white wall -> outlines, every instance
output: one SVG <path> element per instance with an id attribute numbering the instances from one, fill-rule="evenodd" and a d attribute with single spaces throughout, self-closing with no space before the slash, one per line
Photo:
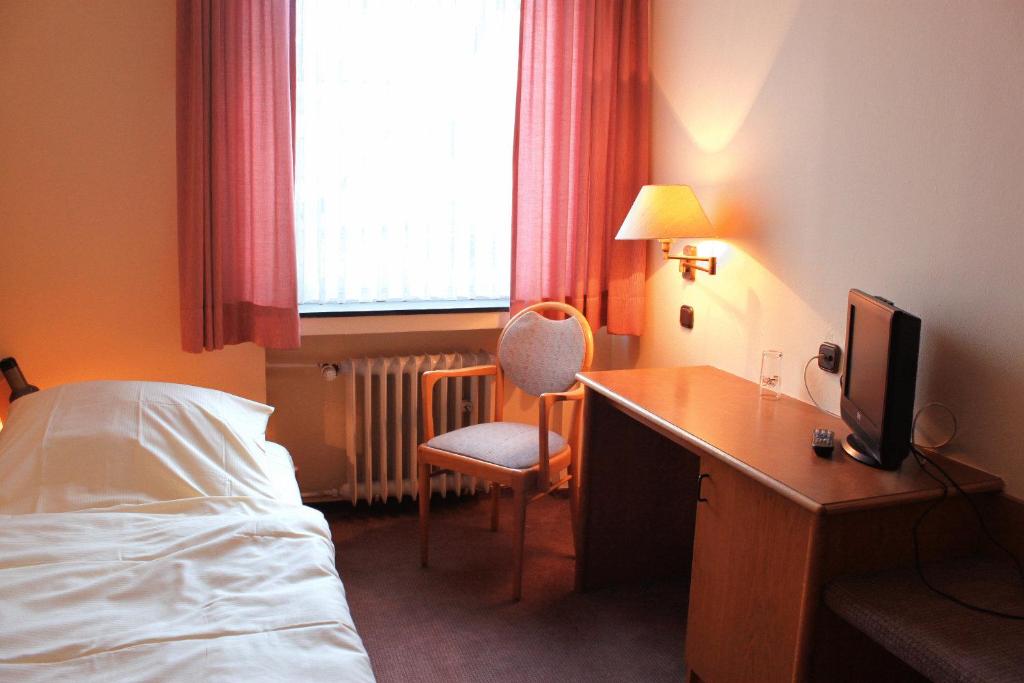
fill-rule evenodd
<path id="1" fill-rule="evenodd" d="M 778 348 L 785 353 L 784 392 L 807 400 L 799 376 L 821 340 L 843 341 L 847 290 L 854 287 L 885 296 L 924 319 L 917 402 L 944 401 L 956 409 L 962 428 L 951 454 L 1005 477 L 1010 492 L 1024 496 L 1024 443 L 1017 429 L 1024 423 L 1024 359 L 1020 354 L 1024 312 L 1024 3 L 995 1 L 701 0 L 655 0 L 652 62 L 654 74 L 653 181 L 693 185 L 724 239 L 699 245 L 702 252 L 720 254 L 720 274 L 683 284 L 674 264 L 664 264 L 651 245 L 646 331 L 637 343 L 616 338 L 605 351 L 609 364 L 647 366 L 711 364 L 752 379 L 757 378 L 761 349 Z M 839 379 L 812 369 L 812 389 L 831 409 L 838 410 Z M 678 306 L 694 305 L 697 325 L 691 332 L 678 326 Z M 928 427 L 937 439 L 945 425 L 937 419 Z"/>

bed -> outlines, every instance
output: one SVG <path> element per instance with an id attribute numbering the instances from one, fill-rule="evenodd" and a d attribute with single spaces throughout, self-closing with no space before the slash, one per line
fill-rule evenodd
<path id="1" fill-rule="evenodd" d="M 272 680 L 373 681 L 369 660 L 354 626 L 336 568 L 328 526 L 320 512 L 302 506 L 288 452 L 264 438 L 270 407 L 217 391 L 171 384 L 140 382 L 86 382 L 53 388 L 16 400 L 0 435 L 0 680 L 205 681 Z"/>

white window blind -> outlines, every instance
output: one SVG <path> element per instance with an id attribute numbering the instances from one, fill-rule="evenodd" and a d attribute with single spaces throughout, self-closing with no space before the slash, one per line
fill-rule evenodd
<path id="1" fill-rule="evenodd" d="M 297 4 L 296 224 L 300 311 L 407 308 L 411 306 L 438 308 L 507 304 L 510 280 L 512 151 L 518 62 L 519 6 L 518 0 L 299 0 Z"/>

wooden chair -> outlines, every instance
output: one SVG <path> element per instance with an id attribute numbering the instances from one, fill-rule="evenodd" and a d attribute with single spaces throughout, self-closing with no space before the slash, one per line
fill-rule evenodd
<path id="1" fill-rule="evenodd" d="M 575 380 L 575 373 L 589 368 L 593 358 L 593 335 L 587 320 L 573 307 L 553 301 L 530 306 L 513 317 L 506 325 L 498 341 L 497 364 L 424 372 L 422 383 L 424 424 L 427 441 L 418 447 L 418 486 L 422 566 L 428 565 L 429 513 L 432 476 L 455 472 L 491 481 L 491 530 L 497 531 L 501 487 L 511 488 L 513 495 L 514 600 L 521 599 L 526 506 L 568 482 L 574 539 L 577 533 L 579 433 L 581 412 L 577 409 L 569 441 L 548 429 L 550 411 L 556 402 L 583 400 L 583 390 Z M 443 378 L 495 375 L 494 422 L 473 425 L 435 436 L 432 406 L 434 384 Z M 540 399 L 538 426 L 502 420 L 505 381 Z M 541 314 L 554 311 L 565 314 L 565 320 L 551 320 Z M 552 485 L 551 472 L 568 471 L 567 476 Z"/>

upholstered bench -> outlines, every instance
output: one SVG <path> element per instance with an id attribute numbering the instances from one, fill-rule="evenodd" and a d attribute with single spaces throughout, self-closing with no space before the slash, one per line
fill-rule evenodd
<path id="1" fill-rule="evenodd" d="M 914 569 L 838 578 L 825 587 L 824 601 L 833 612 L 929 679 L 938 683 L 1024 681 L 1024 621 L 1001 618 L 965 608 L 935 594 L 924 585 Z M 933 585 L 969 603 L 1013 614 L 1024 614 L 1024 588 L 1013 564 L 976 558 L 971 558 L 925 565 L 925 574 Z"/>

